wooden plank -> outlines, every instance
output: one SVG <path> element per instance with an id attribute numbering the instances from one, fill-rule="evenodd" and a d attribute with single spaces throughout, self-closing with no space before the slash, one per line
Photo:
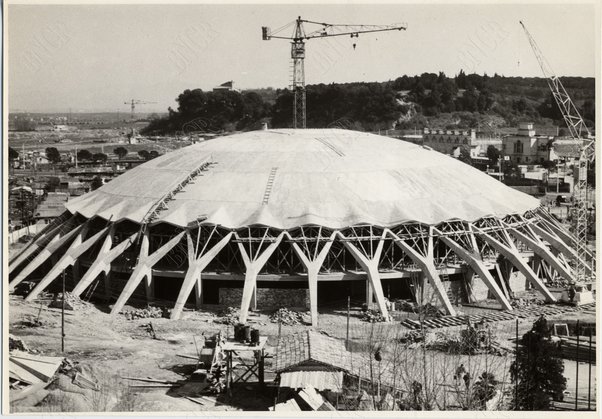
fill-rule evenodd
<path id="1" fill-rule="evenodd" d="M 146 382 L 154 383 L 171 384 L 177 384 L 176 382 L 165 380 L 161 380 L 149 378 L 142 378 L 132 377 L 122 376 L 121 378 L 123 379 L 139 381 Z"/>

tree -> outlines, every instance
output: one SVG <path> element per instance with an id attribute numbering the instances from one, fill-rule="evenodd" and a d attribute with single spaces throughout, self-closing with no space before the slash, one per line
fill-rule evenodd
<path id="1" fill-rule="evenodd" d="M 113 150 L 113 151 L 118 157 L 120 160 L 128 154 L 128 150 L 123 147 L 118 147 Z"/>
<path id="2" fill-rule="evenodd" d="M 9 147 L 9 160 L 15 160 L 19 158 L 19 153 L 11 147 Z"/>
<path id="3" fill-rule="evenodd" d="M 45 154 L 48 160 L 53 164 L 55 164 L 60 163 L 61 159 L 61 156 L 57 148 L 53 147 L 49 147 L 45 149 Z"/>
<path id="4" fill-rule="evenodd" d="M 78 160 L 91 160 L 93 156 L 91 152 L 85 149 L 84 149 L 77 151 L 77 156 Z"/>
<path id="5" fill-rule="evenodd" d="M 476 382 L 473 387 L 473 397 L 474 401 L 477 405 L 480 410 L 486 410 L 486 403 L 494 397 L 496 392 L 496 387 L 498 382 L 495 378 L 494 374 L 485 371 L 481 375 Z"/>
<path id="6" fill-rule="evenodd" d="M 547 160 L 543 162 L 542 162 L 541 166 L 546 169 L 550 169 L 549 170 L 556 168 L 557 164 L 557 162 L 552 160 Z"/>
<path id="7" fill-rule="evenodd" d="M 458 159 L 459 160 L 469 165 L 472 165 L 472 159 L 470 154 L 470 150 L 466 147 L 462 146 L 464 147 L 460 147 L 460 149 Z"/>
<path id="8" fill-rule="evenodd" d="M 99 162 L 103 163 L 107 161 L 108 157 L 106 154 L 102 153 L 96 153 L 92 155 L 92 160 L 95 162 Z"/>
<path id="9" fill-rule="evenodd" d="M 551 398 L 561 398 L 566 387 L 566 379 L 563 375 L 564 367 L 557 344 L 550 339 L 551 335 L 546 319 L 543 315 L 533 323 L 532 329 L 523 335 L 516 359 L 510 367 L 511 377 L 517 388 L 513 396 L 514 407 L 518 410 L 549 410 Z"/>
<path id="10" fill-rule="evenodd" d="M 145 160 L 149 160 L 150 158 L 150 153 L 146 150 L 140 150 L 139 152 L 138 150 L 138 155 Z"/>
<path id="11" fill-rule="evenodd" d="M 486 152 L 487 156 L 491 163 L 493 165 L 497 164 L 500 156 L 500 152 L 499 151 L 495 146 L 491 145 L 490 144 L 487 148 Z"/>
<path id="12" fill-rule="evenodd" d="M 96 190 L 97 189 L 103 185 L 103 181 L 102 180 L 99 176 L 95 176 L 92 181 L 91 184 L 91 188 L 92 190 Z"/>

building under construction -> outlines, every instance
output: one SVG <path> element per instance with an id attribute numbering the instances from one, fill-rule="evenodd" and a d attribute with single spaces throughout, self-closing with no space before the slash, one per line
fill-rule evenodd
<path id="1" fill-rule="evenodd" d="M 60 289 L 61 275 L 65 272 L 67 290 L 78 296 L 107 297 L 115 314 L 132 302 L 172 301 L 171 318 L 179 318 L 185 305 L 240 304 L 240 321 L 245 323 L 249 309 L 276 306 L 307 306 L 316 325 L 321 304 L 348 298 L 365 300 L 388 317 L 387 298 L 411 298 L 432 304 L 454 316 L 456 304 L 495 298 L 503 309 L 511 310 L 512 293 L 533 286 L 549 301 L 556 300 L 545 285 L 551 281 L 573 279 L 575 238 L 542 208 L 537 199 L 510 188 L 466 164 L 431 149 L 386 137 L 346 130 L 283 129 L 248 132 L 222 137 L 179 149 L 134 168 L 95 191 L 67 202 L 67 211 L 10 261 L 10 289 L 25 281 L 34 282 L 25 299 L 32 300 L 48 288 Z"/>

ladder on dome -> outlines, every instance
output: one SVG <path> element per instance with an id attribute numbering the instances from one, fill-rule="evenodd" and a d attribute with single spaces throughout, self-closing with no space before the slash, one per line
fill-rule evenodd
<path id="1" fill-rule="evenodd" d="M 172 201 L 177 193 L 181 192 L 188 184 L 193 183 L 194 179 L 202 174 L 202 172 L 206 171 L 213 165 L 217 163 L 210 158 L 204 162 L 190 173 L 183 179 L 178 181 L 172 189 L 151 206 L 141 221 L 141 234 L 137 237 L 139 242 L 146 231 L 148 225 L 159 217 L 159 213 L 168 209 L 168 202 Z"/>
<path id="2" fill-rule="evenodd" d="M 266 187 L 263 198 L 263 202 L 262 203 L 263 205 L 267 205 L 269 201 L 269 198 L 271 193 L 275 178 L 278 167 L 273 167 L 270 172 L 267 182 Z"/>

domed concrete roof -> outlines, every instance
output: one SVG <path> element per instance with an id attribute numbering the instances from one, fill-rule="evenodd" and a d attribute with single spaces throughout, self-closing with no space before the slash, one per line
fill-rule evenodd
<path id="1" fill-rule="evenodd" d="M 478 170 L 455 159 L 430 149 L 392 138 L 354 131 L 334 129 L 280 129 L 240 133 L 206 141 L 171 152 L 132 169 L 95 191 L 68 202 L 67 209 L 89 218 L 97 216 L 114 221 L 126 219 L 141 223 L 167 194 L 179 190 L 161 211 L 157 211 L 152 223 L 165 222 L 184 227 L 197 220 L 230 228 L 259 225 L 288 229 L 303 225 L 319 225 L 331 228 L 340 228 L 360 224 L 391 226 L 407 222 L 420 222 L 433 225 L 449 220 L 473 221 L 486 216 L 504 217 L 509 214 L 522 213 L 540 206 L 537 199 L 508 187 Z M 191 175 L 205 162 L 213 162 L 195 177 Z"/>

